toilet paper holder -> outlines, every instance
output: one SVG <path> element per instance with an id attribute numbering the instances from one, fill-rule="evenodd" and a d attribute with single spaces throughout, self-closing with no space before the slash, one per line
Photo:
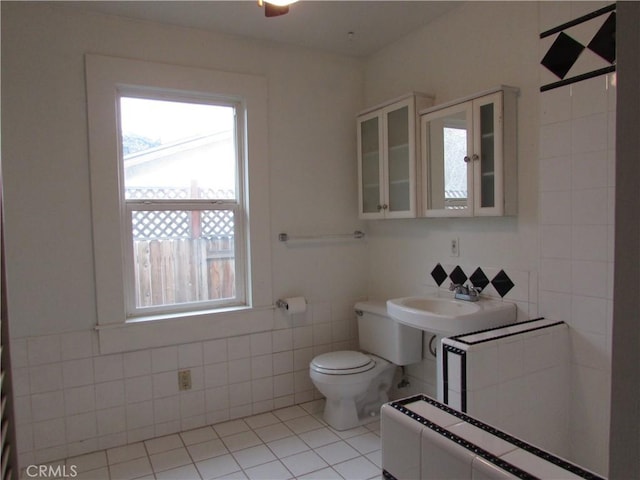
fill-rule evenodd
<path id="1" fill-rule="evenodd" d="M 288 307 L 288 303 L 284 300 L 282 299 L 278 299 L 275 303 L 276 307 L 278 308 L 285 309 Z"/>
<path id="2" fill-rule="evenodd" d="M 279 299 L 275 302 L 275 306 L 280 309 L 284 310 L 287 315 L 299 314 L 305 312 L 307 307 L 307 303 L 305 297 L 290 297 L 288 298 L 283 298 Z"/>

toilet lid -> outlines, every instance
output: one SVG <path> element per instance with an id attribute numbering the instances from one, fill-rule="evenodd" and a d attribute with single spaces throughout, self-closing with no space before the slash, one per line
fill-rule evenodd
<path id="1" fill-rule="evenodd" d="M 370 370 L 375 367 L 375 361 L 368 356 L 360 352 L 354 351 L 336 351 L 322 354 L 314 358 L 311 363 L 311 368 L 320 373 L 336 375 L 346 375 L 364 372 Z"/>

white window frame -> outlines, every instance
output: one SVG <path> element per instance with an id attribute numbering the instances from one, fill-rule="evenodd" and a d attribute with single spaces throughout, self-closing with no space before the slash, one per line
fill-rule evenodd
<path id="1" fill-rule="evenodd" d="M 187 200 L 135 199 L 127 199 L 125 195 L 125 186 L 121 183 L 121 201 L 124 205 L 123 230 L 125 250 L 125 289 L 127 318 L 135 318 L 158 314 L 167 314 L 247 305 L 246 290 L 247 277 L 246 258 L 247 249 L 245 230 L 246 221 L 244 195 L 244 174 L 245 154 L 242 140 L 245 136 L 244 122 L 245 116 L 244 106 L 241 102 L 226 98 L 188 94 L 184 92 L 177 93 L 152 91 L 138 88 L 134 89 L 125 87 L 117 89 L 118 106 L 122 97 L 137 98 L 165 101 L 186 102 L 203 105 L 209 105 L 230 107 L 234 109 L 234 137 L 236 156 L 236 172 L 235 199 L 191 199 Z M 159 211 L 186 210 L 190 211 L 201 210 L 213 210 L 232 211 L 234 215 L 234 255 L 236 296 L 232 299 L 226 299 L 142 307 L 136 306 L 134 260 L 132 227 L 132 215 L 134 211 Z M 124 163 L 120 148 L 118 153 L 120 179 L 124 179 Z M 122 144 L 121 132 L 119 132 L 119 143 Z M 122 116 L 118 110 L 118 120 Z"/>
<path id="2" fill-rule="evenodd" d="M 101 353 L 111 353 L 264 331 L 273 328 L 273 302 L 271 284 L 271 248 L 269 222 L 269 176 L 267 122 L 267 86 L 265 77 L 88 54 L 85 56 L 89 141 L 97 315 L 97 325 Z M 119 92 L 141 89 L 151 92 L 192 92 L 197 96 L 230 99 L 241 104 L 245 113 L 243 143 L 245 173 L 243 177 L 245 231 L 247 240 L 245 301 L 241 305 L 127 318 L 127 272 L 126 259 L 128 244 L 125 222 L 127 210 L 123 197 L 121 164 L 119 160 L 118 121 Z"/>

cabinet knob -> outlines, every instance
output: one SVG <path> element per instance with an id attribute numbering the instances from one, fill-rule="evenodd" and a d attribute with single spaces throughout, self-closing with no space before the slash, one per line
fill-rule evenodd
<path id="1" fill-rule="evenodd" d="M 469 163 L 471 160 L 472 159 L 468 156 L 465 156 L 463 160 L 464 160 L 465 163 Z"/>
<path id="2" fill-rule="evenodd" d="M 381 211 L 383 207 L 381 206 L 383 205 L 378 204 L 377 206 L 377 210 L 380 211 Z"/>
<path id="3" fill-rule="evenodd" d="M 388 209 L 388 205 L 387 204 L 383 204 L 382 207 L 383 210 L 387 210 Z"/>
<path id="4" fill-rule="evenodd" d="M 481 160 L 480 159 L 479 155 L 475 154 L 472 155 L 472 160 L 475 161 Z"/>

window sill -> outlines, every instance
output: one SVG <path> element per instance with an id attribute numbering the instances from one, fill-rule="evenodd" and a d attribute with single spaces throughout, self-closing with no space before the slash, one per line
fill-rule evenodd
<path id="1" fill-rule="evenodd" d="M 168 315 L 157 315 L 134 318 L 120 324 L 97 325 L 100 354 L 108 354 L 173 345 L 248 334 L 272 330 L 274 326 L 274 306 L 258 307 L 239 306 L 220 309 L 214 311 L 192 312 Z"/>

